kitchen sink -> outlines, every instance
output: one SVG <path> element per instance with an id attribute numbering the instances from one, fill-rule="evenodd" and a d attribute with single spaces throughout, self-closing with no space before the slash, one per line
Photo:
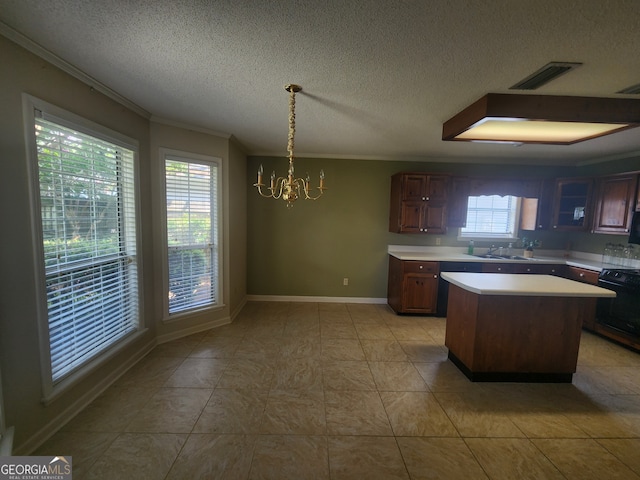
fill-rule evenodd
<path id="1" fill-rule="evenodd" d="M 515 255 L 513 256 L 503 256 L 492 254 L 476 254 L 478 255 L 473 255 L 474 257 L 486 259 L 510 260 L 523 260 L 532 261 L 536 260 L 535 258 L 531 258 L 520 256 Z"/>

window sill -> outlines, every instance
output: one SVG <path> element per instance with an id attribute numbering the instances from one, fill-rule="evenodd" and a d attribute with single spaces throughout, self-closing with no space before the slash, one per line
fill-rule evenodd
<path id="1" fill-rule="evenodd" d="M 221 310 L 225 308 L 225 304 L 218 304 L 214 305 L 206 306 L 190 310 L 187 310 L 170 315 L 166 314 L 162 320 L 162 322 L 166 324 L 183 321 L 192 318 L 200 316 L 205 313 L 214 312 Z"/>
<path id="2" fill-rule="evenodd" d="M 469 236 L 462 236 L 458 235 L 457 238 L 458 241 L 472 241 L 493 242 L 515 243 L 519 240 L 517 237 L 511 236 L 506 236 L 502 237 L 498 236 L 481 236 L 477 235 Z"/>
<path id="3" fill-rule="evenodd" d="M 48 406 L 61 396 L 87 377 L 90 374 L 112 359 L 126 348 L 141 338 L 149 330 L 145 328 L 132 333 L 114 346 L 95 358 L 79 369 L 53 386 L 50 391 L 46 391 L 41 401 L 43 405 Z"/>

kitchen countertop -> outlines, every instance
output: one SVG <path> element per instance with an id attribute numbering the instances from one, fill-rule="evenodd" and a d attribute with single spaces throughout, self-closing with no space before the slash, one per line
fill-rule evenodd
<path id="1" fill-rule="evenodd" d="M 445 280 L 466 290 L 481 295 L 501 295 L 579 297 L 616 297 L 615 292 L 599 287 L 554 276 L 548 275 L 511 274 L 491 273 L 443 272 L 440 276 Z"/>
<path id="2" fill-rule="evenodd" d="M 452 262 L 515 263 L 561 264 L 579 267 L 599 272 L 604 268 L 620 268 L 622 267 L 603 263 L 600 255 L 577 252 L 573 252 L 569 257 L 562 251 L 545 250 L 536 252 L 532 259 L 488 259 L 466 254 L 466 248 L 454 247 L 427 247 L 396 245 L 388 245 L 388 254 L 402 260 Z M 486 247 L 475 248 L 478 255 L 486 252 Z M 521 255 L 520 249 L 513 249 L 514 254 Z"/>

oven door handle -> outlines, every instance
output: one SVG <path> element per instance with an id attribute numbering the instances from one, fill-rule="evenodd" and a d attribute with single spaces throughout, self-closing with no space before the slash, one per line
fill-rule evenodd
<path id="1" fill-rule="evenodd" d="M 598 281 L 598 286 L 611 290 L 616 291 L 623 291 L 632 293 L 638 290 L 626 285 L 608 281 L 600 279 Z"/>

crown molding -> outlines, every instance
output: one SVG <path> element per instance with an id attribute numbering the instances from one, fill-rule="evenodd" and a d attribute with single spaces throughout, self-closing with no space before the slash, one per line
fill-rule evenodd
<path id="1" fill-rule="evenodd" d="M 92 88 L 145 118 L 149 119 L 152 115 L 141 107 L 100 82 L 76 67 L 1 21 L 0 22 L 0 34 L 22 47 L 68 74 L 86 84 Z"/>

